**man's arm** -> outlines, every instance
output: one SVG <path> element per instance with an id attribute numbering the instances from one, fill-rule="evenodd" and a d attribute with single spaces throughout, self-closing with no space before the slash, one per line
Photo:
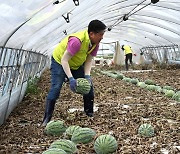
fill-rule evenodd
<path id="1" fill-rule="evenodd" d="M 64 71 L 69 79 L 70 87 L 70 89 L 74 92 L 76 92 L 77 83 L 73 76 L 72 75 L 68 61 L 73 57 L 70 53 L 66 50 L 61 60 L 61 64 L 64 70 Z"/>
<path id="2" fill-rule="evenodd" d="M 72 55 L 66 50 L 61 60 L 61 64 L 64 70 L 64 71 L 66 74 L 68 78 L 72 77 L 72 72 L 71 74 L 70 67 L 68 62 L 72 57 Z"/>
<path id="3" fill-rule="evenodd" d="M 80 40 L 76 37 L 70 37 L 68 41 L 67 49 L 64 54 L 61 60 L 61 63 L 64 70 L 68 78 L 73 77 L 71 72 L 70 69 L 68 61 L 80 50 L 81 44 Z"/>
<path id="4" fill-rule="evenodd" d="M 135 54 L 134 51 L 131 49 L 133 55 L 136 56 L 136 52 Z"/>
<path id="5" fill-rule="evenodd" d="M 92 61 L 93 57 L 90 53 L 87 57 L 86 62 L 85 60 L 84 71 L 85 75 L 90 75 L 92 65 Z"/>

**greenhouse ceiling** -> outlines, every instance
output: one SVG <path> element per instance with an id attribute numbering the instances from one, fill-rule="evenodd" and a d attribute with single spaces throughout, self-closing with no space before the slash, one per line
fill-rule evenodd
<path id="1" fill-rule="evenodd" d="M 44 53 L 51 55 L 54 48 L 65 36 L 71 33 L 87 28 L 88 23 L 94 19 L 102 20 L 106 24 L 108 28 L 104 36 L 104 40 L 101 42 L 111 42 L 118 41 L 122 44 L 127 43 L 138 49 L 147 46 L 171 45 L 180 43 L 180 0 L 104 0 L 28 0 L 0 0 L 0 46 L 16 48 L 20 48 L 22 47 L 27 50 L 33 50 L 37 52 Z"/>

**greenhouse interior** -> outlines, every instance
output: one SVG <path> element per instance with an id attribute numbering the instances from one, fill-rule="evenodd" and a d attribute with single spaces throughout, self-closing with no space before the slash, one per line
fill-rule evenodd
<path id="1" fill-rule="evenodd" d="M 45 0 L 0 0 L 0 154 L 29 154 L 33 153 L 52 154 L 166 154 L 180 154 L 180 19 L 180 0 Z"/>

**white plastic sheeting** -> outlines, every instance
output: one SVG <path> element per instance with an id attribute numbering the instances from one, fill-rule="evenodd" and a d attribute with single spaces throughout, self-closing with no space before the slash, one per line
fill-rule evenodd
<path id="1" fill-rule="evenodd" d="M 180 14 L 180 0 L 160 0 L 157 4 L 152 4 L 150 0 L 78 0 L 59 0 L 59 4 L 52 4 L 58 0 L 0 0 L 0 46 L 6 45 L 6 47 L 21 48 L 22 44 L 24 50 L 33 50 L 37 52 L 44 53 L 51 55 L 54 48 L 58 43 L 62 39 L 65 37 L 65 31 L 69 34 L 80 30 L 86 28 L 89 22 L 94 19 L 102 20 L 108 27 L 112 28 L 112 30 L 105 33 L 103 42 L 120 41 L 120 44 L 130 44 L 133 48 L 137 50 L 145 46 L 152 46 L 179 44 L 180 40 L 180 22 L 179 18 Z M 123 21 L 123 16 L 128 13 L 128 20 Z M 69 23 L 67 23 L 64 17 L 69 17 Z M 77 7 L 74 2 L 80 2 Z"/>
<path id="2" fill-rule="evenodd" d="M 0 125 L 3 124 L 3 123 L 8 116 L 18 103 L 20 103 L 24 96 L 26 92 L 26 89 L 30 80 L 32 80 L 37 77 L 40 77 L 42 73 L 47 67 L 48 64 L 49 66 L 48 60 L 49 62 L 48 57 L 42 54 L 40 54 L 36 52 L 28 51 L 21 49 L 8 48 L 4 48 L 4 51 L 1 46 L 0 49 Z"/>

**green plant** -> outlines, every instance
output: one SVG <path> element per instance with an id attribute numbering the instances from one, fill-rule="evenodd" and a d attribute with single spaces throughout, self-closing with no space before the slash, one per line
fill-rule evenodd
<path id="1" fill-rule="evenodd" d="M 151 91 L 155 91 L 156 90 L 156 86 L 154 85 L 148 85 L 146 88 Z"/>
<path id="2" fill-rule="evenodd" d="M 131 83 L 136 85 L 139 81 L 138 79 L 133 79 L 135 78 L 131 79 Z"/>
<path id="3" fill-rule="evenodd" d="M 38 94 L 39 90 L 38 85 L 37 87 L 38 80 L 39 82 L 39 77 L 35 76 L 37 77 L 33 78 L 29 77 L 29 79 L 27 85 L 26 94 Z"/>
<path id="4" fill-rule="evenodd" d="M 137 85 L 142 88 L 146 88 L 148 86 L 143 82 L 138 82 Z"/>
<path id="5" fill-rule="evenodd" d="M 165 92 L 165 96 L 170 97 L 170 98 L 174 96 L 173 95 L 176 93 L 172 90 L 168 90 Z"/>
<path id="6" fill-rule="evenodd" d="M 173 96 L 172 98 L 177 101 L 180 102 L 180 91 L 177 91 Z"/>
<path id="7" fill-rule="evenodd" d="M 117 77 L 115 78 L 119 79 L 123 79 L 124 77 L 124 75 L 122 74 L 117 74 Z"/>
<path id="8" fill-rule="evenodd" d="M 163 89 L 169 90 L 173 90 L 174 89 L 170 86 L 164 86 Z"/>
<path id="9" fill-rule="evenodd" d="M 162 88 L 159 86 L 155 86 L 155 90 L 160 93 L 162 92 Z"/>
<path id="10" fill-rule="evenodd" d="M 144 81 L 145 83 L 146 84 L 151 85 L 155 85 L 155 82 L 152 80 L 148 79 Z"/>
<path id="11" fill-rule="evenodd" d="M 121 80 L 128 82 L 131 82 L 131 78 L 125 77 Z"/>

